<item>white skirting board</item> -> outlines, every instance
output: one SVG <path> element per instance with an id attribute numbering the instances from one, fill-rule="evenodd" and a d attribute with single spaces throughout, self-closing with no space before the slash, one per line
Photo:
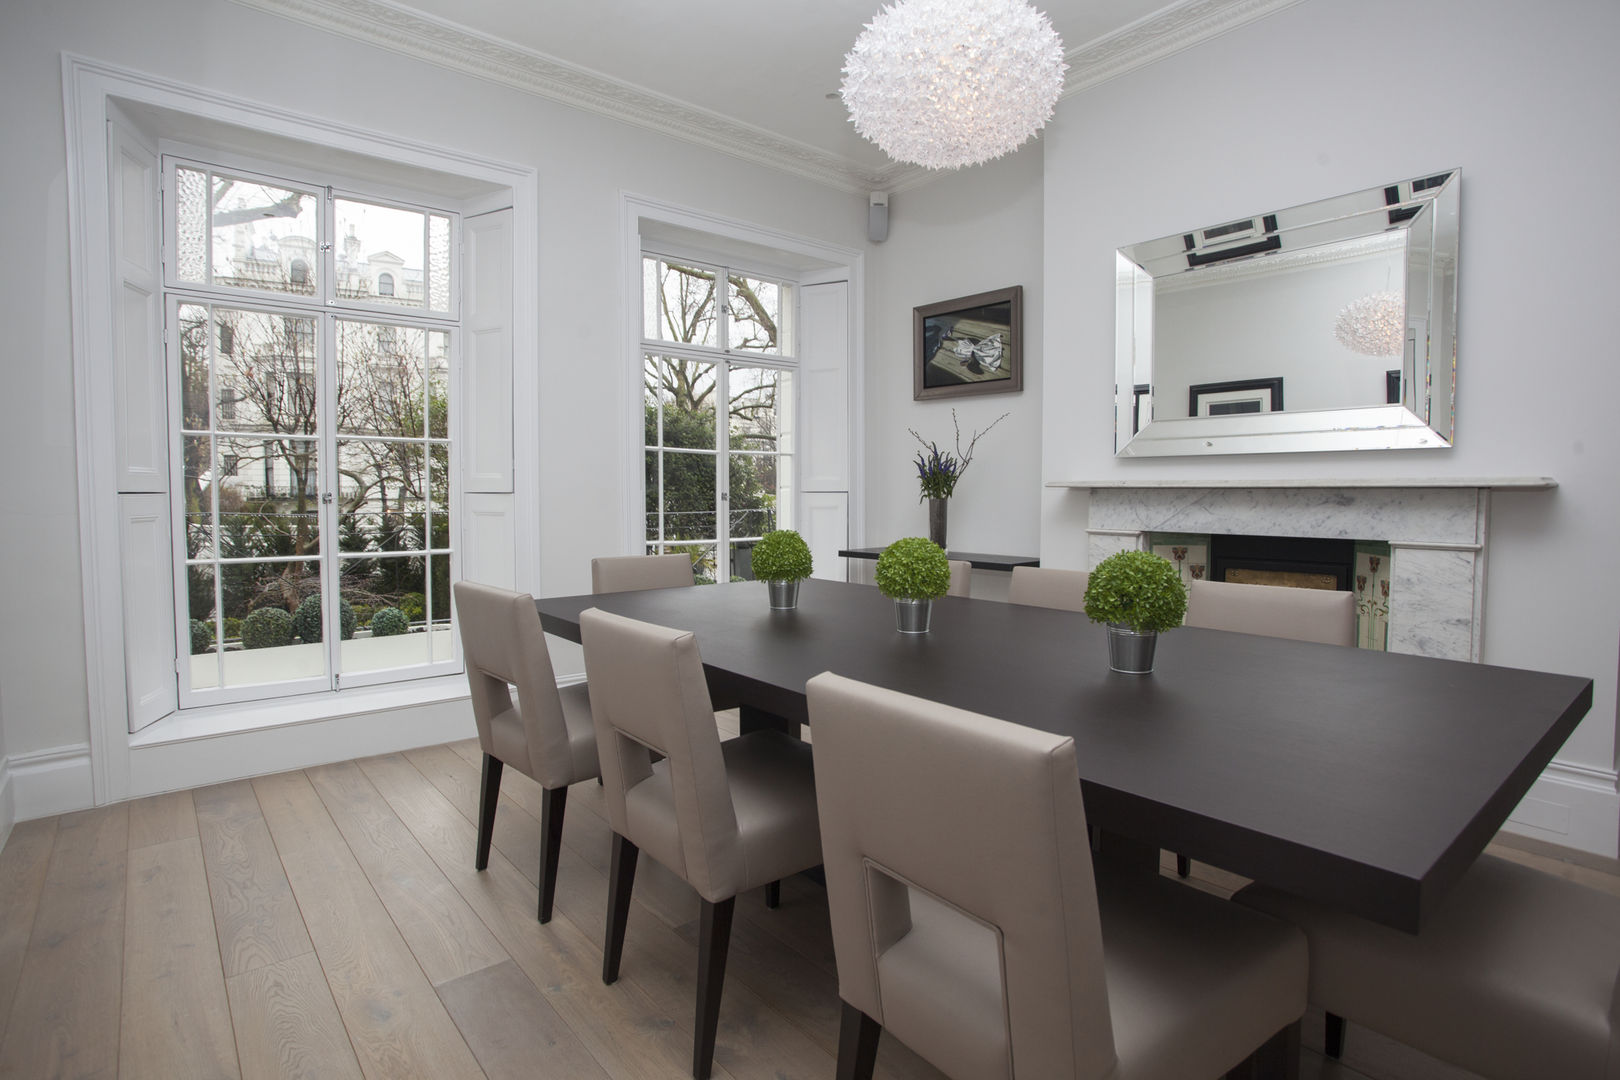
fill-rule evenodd
<path id="1" fill-rule="evenodd" d="M 1545 771 L 1510 815 L 1504 830 L 1562 846 L 1612 858 L 1620 854 L 1620 793 L 1615 772 L 1555 761 Z"/>
<path id="2" fill-rule="evenodd" d="M 15 816 L 9 758 L 0 758 L 0 851 L 3 851 L 5 845 L 8 840 L 15 821 Z"/>
<path id="3" fill-rule="evenodd" d="M 5 800 L 13 820 L 25 821 L 88 808 L 94 804 L 89 744 L 80 743 L 10 756 L 6 763 L 10 791 Z"/>

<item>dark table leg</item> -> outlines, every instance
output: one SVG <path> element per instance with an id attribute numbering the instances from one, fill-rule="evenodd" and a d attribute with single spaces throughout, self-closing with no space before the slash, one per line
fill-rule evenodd
<path id="1" fill-rule="evenodd" d="M 800 724 L 747 704 L 739 706 L 739 734 L 745 735 L 757 730 L 777 730 L 796 738 L 800 737 Z"/>
<path id="2" fill-rule="evenodd" d="M 1160 850 L 1158 846 L 1099 829 L 1094 834 L 1094 859 L 1118 868 L 1145 874 L 1156 874 L 1159 870 Z"/>

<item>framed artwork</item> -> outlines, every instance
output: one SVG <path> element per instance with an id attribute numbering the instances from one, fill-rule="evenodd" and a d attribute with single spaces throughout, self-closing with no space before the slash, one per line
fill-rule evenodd
<path id="1" fill-rule="evenodd" d="M 914 308 L 914 400 L 919 400 L 975 394 L 1022 391 L 1022 285 L 1009 288 L 939 302 Z"/>
<path id="2" fill-rule="evenodd" d="M 1283 411 L 1283 377 L 1196 384 L 1189 387 L 1189 416 L 1194 417 Z"/>

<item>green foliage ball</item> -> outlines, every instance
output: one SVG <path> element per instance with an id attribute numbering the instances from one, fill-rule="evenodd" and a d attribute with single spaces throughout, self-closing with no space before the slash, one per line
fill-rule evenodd
<path id="1" fill-rule="evenodd" d="M 294 633 L 294 617 L 284 609 L 275 607 L 265 607 L 252 610 L 242 622 L 242 642 L 246 649 L 275 648 L 291 644 Z"/>
<path id="2" fill-rule="evenodd" d="M 886 548 L 878 559 L 875 574 L 876 584 L 885 595 L 897 599 L 932 599 L 945 595 L 950 585 L 949 561 L 943 549 L 924 537 L 911 537 L 897 540 Z"/>
<path id="3" fill-rule="evenodd" d="M 313 595 L 304 599 L 298 606 L 293 616 L 295 634 L 306 643 L 317 643 L 322 640 L 323 628 L 321 596 Z M 357 615 L 347 600 L 340 600 L 340 631 L 342 640 L 352 639 L 357 625 Z"/>
<path id="4" fill-rule="evenodd" d="M 1084 600 L 1085 612 L 1092 621 L 1126 625 L 1136 632 L 1163 632 L 1182 625 L 1187 605 L 1187 589 L 1174 565 L 1168 560 L 1151 552 L 1134 550 L 1116 553 L 1101 562 L 1091 572 Z"/>
<path id="5" fill-rule="evenodd" d="M 195 655 L 211 651 L 215 644 L 213 627 L 211 623 L 192 618 L 189 625 L 190 643 L 190 654 Z"/>
<path id="6" fill-rule="evenodd" d="M 808 545 L 795 530 L 776 530 L 766 534 L 752 549 L 751 564 L 755 578 L 759 580 L 794 581 L 809 577 L 812 571 L 812 557 Z"/>
<path id="7" fill-rule="evenodd" d="M 371 620 L 370 626 L 373 637 L 397 636 L 405 634 L 409 631 L 410 619 L 402 610 L 396 607 L 386 607 L 377 611 Z"/>

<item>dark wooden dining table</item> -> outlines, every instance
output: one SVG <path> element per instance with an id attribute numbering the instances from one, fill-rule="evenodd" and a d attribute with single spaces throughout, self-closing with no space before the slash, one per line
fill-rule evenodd
<path id="1" fill-rule="evenodd" d="M 1168 849 L 1403 930 L 1416 932 L 1504 822 L 1591 706 L 1592 682 L 1588 678 L 1190 628 L 1160 634 L 1155 672 L 1146 676 L 1117 675 L 1106 667 L 1106 631 L 1079 613 L 949 596 L 934 601 L 931 632 L 906 636 L 895 631 L 892 602 L 871 586 L 805 580 L 795 610 L 771 611 L 759 582 L 537 600 L 545 631 L 578 642 L 580 612 L 591 607 L 695 632 L 717 708 L 735 705 L 794 724 L 808 721 L 804 683 L 824 670 L 1075 739 L 1087 821 L 1126 851 Z M 993 793 L 963 792 L 963 798 L 991 798 Z"/>

